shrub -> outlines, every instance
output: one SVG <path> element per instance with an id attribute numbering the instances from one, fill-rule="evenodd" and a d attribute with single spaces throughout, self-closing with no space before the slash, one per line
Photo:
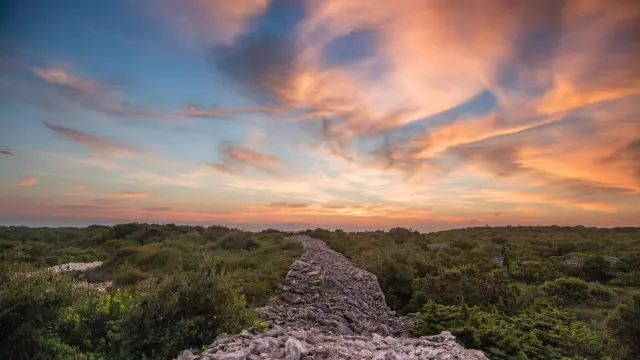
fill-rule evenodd
<path id="1" fill-rule="evenodd" d="M 177 249 L 156 244 L 133 247 L 127 247 L 119 249 L 102 267 L 111 269 L 125 263 L 129 263 L 139 268 L 144 271 L 148 271 L 166 267 L 170 264 L 179 264 L 182 260 L 184 253 Z"/>
<path id="2" fill-rule="evenodd" d="M 414 295 L 411 300 L 414 309 L 429 300 L 433 300 L 441 304 L 446 304 L 457 305 L 464 301 L 468 304 L 473 305 L 478 305 L 497 304 L 502 300 L 508 299 L 508 289 L 504 275 L 503 270 L 494 270 L 490 272 L 481 274 L 477 268 L 469 266 L 462 266 L 462 267 L 442 269 L 441 273 L 437 275 L 429 275 L 422 278 L 416 278 L 413 282 L 413 286 Z"/>
<path id="3" fill-rule="evenodd" d="M 234 231 L 225 235 L 220 239 L 219 244 L 220 248 L 227 250 L 237 251 L 240 250 L 251 250 L 259 247 L 260 245 L 253 237 L 253 235 L 244 233 L 240 231 Z"/>
<path id="4" fill-rule="evenodd" d="M 107 241 L 103 244 L 104 248 L 108 250 L 109 251 L 116 251 L 119 249 L 126 247 L 133 247 L 142 245 L 138 241 L 131 239 L 112 239 Z"/>
<path id="5" fill-rule="evenodd" d="M 209 342 L 222 332 L 234 333 L 245 327 L 250 326 L 256 318 L 253 312 L 245 308 L 245 299 L 234 294 L 226 278 L 214 272 L 214 268 L 208 259 L 193 259 L 201 264 L 195 271 L 178 273 L 160 283 L 155 291 L 146 294 L 131 304 L 127 313 L 120 322 L 122 336 L 115 339 L 120 358 L 172 358 L 181 350 L 187 348 L 197 348 Z"/>
<path id="6" fill-rule="evenodd" d="M 69 353 L 70 349 L 63 346 L 55 346 L 60 342 L 51 327 L 55 325 L 66 307 L 70 306 L 79 297 L 79 290 L 75 289 L 70 274 L 55 275 L 47 271 L 34 272 L 28 276 L 22 275 L 14 275 L 17 269 L 6 264 L 0 264 L 0 315 L 0 359 L 26 359 L 65 358 L 63 353 Z"/>
<path id="7" fill-rule="evenodd" d="M 128 269 L 118 273 L 115 279 L 114 284 L 120 286 L 130 286 L 134 285 L 148 277 L 148 274 L 136 268 Z"/>
<path id="8" fill-rule="evenodd" d="M 516 280 L 530 284 L 541 284 L 546 281 L 553 280 L 557 277 L 557 272 L 553 267 L 551 263 L 546 263 L 541 261 L 525 260 L 515 261 L 510 264 L 508 270 L 509 276 Z"/>
<path id="9" fill-rule="evenodd" d="M 580 358 L 599 359 L 604 351 L 602 344 L 603 340 L 585 323 L 576 319 L 570 311 L 559 309 L 543 303 L 532 306 L 520 314 L 511 316 L 498 312 L 496 308 L 469 307 L 464 303 L 457 305 L 439 305 L 431 300 L 423 309 L 419 319 L 409 331 L 414 335 L 419 336 L 436 334 L 444 330 L 449 330 L 468 348 L 480 349 L 491 359 L 549 359 Z"/>
<path id="10" fill-rule="evenodd" d="M 629 349 L 628 359 L 640 359 L 640 292 L 635 292 L 628 300 L 618 305 L 614 312 L 610 316 L 607 320 L 607 326 L 618 342 Z"/>
<path id="11" fill-rule="evenodd" d="M 540 287 L 548 296 L 556 296 L 565 302 L 582 303 L 588 303 L 596 301 L 608 301 L 613 297 L 613 293 L 602 286 L 595 284 L 591 284 L 581 279 L 575 278 L 560 278 L 553 281 L 547 282 Z"/>
<path id="12" fill-rule="evenodd" d="M 128 310 L 128 306 L 134 299 L 133 295 L 119 292 L 112 294 L 102 292 L 98 294 L 81 299 L 63 311 L 59 323 L 56 327 L 56 331 L 61 339 L 67 344 L 87 354 L 108 354 L 116 351 L 111 346 L 111 338 L 120 333 L 119 320 Z"/>
<path id="13" fill-rule="evenodd" d="M 104 236 L 108 239 L 122 239 L 144 227 L 147 224 L 129 223 L 121 224 L 115 225 L 110 228 Z"/>

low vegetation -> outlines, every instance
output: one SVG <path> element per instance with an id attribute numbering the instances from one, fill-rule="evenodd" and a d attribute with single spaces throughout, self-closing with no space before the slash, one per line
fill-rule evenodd
<path id="1" fill-rule="evenodd" d="M 291 263 L 303 253 L 299 244 L 286 240 L 286 234 L 272 229 L 254 233 L 217 226 L 209 227 L 143 224 L 123 224 L 110 227 L 54 228 L 0 227 L 0 358 L 17 359 L 172 359 L 183 348 L 197 349 L 218 337 L 252 326 L 263 330 L 268 324 L 259 323 L 253 308 L 261 305 L 278 290 Z M 630 360 L 640 358 L 640 228 L 601 229 L 578 227 L 489 227 L 454 230 L 427 234 L 400 228 L 383 231 L 351 233 L 318 229 L 303 232 L 321 239 L 358 265 L 377 275 L 389 306 L 401 314 L 417 313 L 417 321 L 410 331 L 414 336 L 429 335 L 445 330 L 452 331 L 465 346 L 482 350 L 491 359 L 559 359 Z M 53 274 L 38 269 L 69 262 L 86 262 L 104 260 L 103 265 L 84 274 Z M 80 279 L 92 282 L 113 281 L 113 287 L 102 293 L 74 285 Z"/>
<path id="2" fill-rule="evenodd" d="M 259 322 L 252 308 L 264 304 L 278 289 L 292 262 L 302 255 L 301 245 L 285 239 L 285 233 L 270 230 L 254 233 L 216 226 L 210 228 L 169 225 L 124 224 L 111 227 L 93 226 L 84 229 L 66 228 L 48 228 L 0 227 L 0 246 L 3 250 L 0 264 L 0 359 L 172 359 L 184 348 L 198 349 L 223 333 L 234 333 L 251 326 L 264 329 L 266 325 Z M 83 274 L 54 274 L 41 268 L 68 262 L 82 262 L 105 260 L 102 266 Z M 113 281 L 113 286 L 106 292 L 97 292 L 74 285 L 79 280 L 94 282 Z"/>
<path id="3" fill-rule="evenodd" d="M 335 250 L 341 252 L 359 266 L 376 274 L 390 306 L 401 314 L 418 313 L 419 322 L 410 330 L 416 336 L 433 334 L 443 330 L 452 331 L 465 346 L 482 350 L 491 359 L 640 359 L 640 228 L 597 229 L 593 227 L 538 227 L 469 228 L 427 234 L 400 228 L 383 231 L 350 233 L 317 229 L 305 233 L 324 240 Z"/>

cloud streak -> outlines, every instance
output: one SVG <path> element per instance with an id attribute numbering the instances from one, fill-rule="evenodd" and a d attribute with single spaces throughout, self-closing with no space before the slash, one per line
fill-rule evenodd
<path id="1" fill-rule="evenodd" d="M 210 163 L 208 164 L 212 169 L 229 174 L 236 174 L 251 170 L 274 174 L 280 172 L 281 168 L 281 163 L 279 159 L 273 156 L 265 154 L 257 150 L 241 145 L 226 142 L 221 145 L 220 154 L 221 152 L 221 161 L 216 163 Z"/>
<path id="2" fill-rule="evenodd" d="M 37 182 L 36 178 L 30 177 L 25 177 L 20 181 L 16 183 L 12 184 L 12 186 L 17 187 L 25 187 L 34 186 L 38 183 Z"/>
<path id="3" fill-rule="evenodd" d="M 112 116 L 119 117 L 153 118 L 160 119 L 171 119 L 172 115 L 161 114 L 146 106 L 133 102 L 127 100 L 120 89 L 112 85 L 91 79 L 81 77 L 70 72 L 66 69 L 53 67 L 34 67 L 32 71 L 42 82 L 54 88 L 61 97 L 74 104 Z"/>
<path id="4" fill-rule="evenodd" d="M 0 154 L 5 155 L 14 155 L 14 150 L 12 148 L 4 146 L 0 146 Z"/>
<path id="5" fill-rule="evenodd" d="M 66 126 L 58 125 L 48 122 L 44 122 L 44 124 L 49 130 L 62 137 L 81 145 L 91 152 L 104 157 L 113 157 L 137 155 L 147 153 L 149 152 L 141 147 L 121 141 L 110 139 L 80 131 Z"/>
<path id="6" fill-rule="evenodd" d="M 122 191 L 115 194 L 115 197 L 121 199 L 129 199 L 144 198 L 149 196 L 153 193 L 145 191 Z"/>

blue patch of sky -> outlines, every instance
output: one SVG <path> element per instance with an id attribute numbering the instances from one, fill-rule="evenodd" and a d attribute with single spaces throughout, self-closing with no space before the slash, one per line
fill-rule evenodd
<path id="1" fill-rule="evenodd" d="M 366 29 L 360 29 L 352 32 L 344 36 L 334 39 L 328 43 L 324 50 L 323 65 L 327 67 L 331 67 L 347 65 L 361 60 L 369 58 L 375 55 L 375 51 L 376 41 L 375 42 L 376 33 L 374 30 Z"/>
<path id="2" fill-rule="evenodd" d="M 302 1 L 292 0 L 276 0 L 271 2 L 269 8 L 259 18 L 255 20 L 251 27 L 250 32 L 274 35 L 277 36 L 286 36 L 294 31 L 294 27 L 304 18 L 304 5 Z"/>

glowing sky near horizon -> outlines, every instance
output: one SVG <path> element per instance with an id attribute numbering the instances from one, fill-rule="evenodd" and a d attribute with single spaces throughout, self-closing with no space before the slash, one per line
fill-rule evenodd
<path id="1" fill-rule="evenodd" d="M 288 229 L 314 227 L 364 229 L 400 226 L 429 230 L 485 225 L 541 225 L 640 226 L 640 2 L 629 0 L 454 1 L 398 0 L 205 0 L 13 1 L 6 4 L 0 26 L 0 224 L 79 225 L 135 221 L 233 225 L 249 229 L 271 227 Z"/>

